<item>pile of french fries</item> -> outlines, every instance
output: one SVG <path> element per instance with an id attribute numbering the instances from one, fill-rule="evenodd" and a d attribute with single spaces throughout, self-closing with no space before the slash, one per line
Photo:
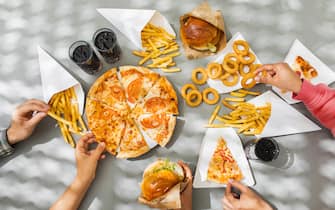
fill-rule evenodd
<path id="1" fill-rule="evenodd" d="M 137 56 L 142 57 L 138 64 L 143 65 L 151 59 L 152 63 L 148 64 L 147 67 L 152 68 L 159 68 L 165 72 L 177 72 L 181 71 L 180 68 L 175 68 L 176 64 L 174 61 L 174 57 L 179 56 L 180 54 L 178 45 L 176 41 L 176 37 L 170 34 L 161 27 L 158 27 L 149 23 L 148 23 L 141 32 L 142 44 L 145 50 L 143 51 L 133 51 L 133 54 Z"/>
<path id="2" fill-rule="evenodd" d="M 231 112 L 220 116 L 219 113 L 222 105 L 218 105 L 214 110 L 210 118 L 209 119 L 208 123 L 205 127 L 215 128 L 228 127 L 233 127 L 238 129 L 237 133 L 241 133 L 245 135 L 256 135 L 261 134 L 271 114 L 271 103 L 267 103 L 263 106 L 256 106 L 250 103 L 245 102 L 245 95 L 258 95 L 261 93 L 244 90 L 239 90 L 239 91 L 229 93 L 233 96 L 236 96 L 236 98 L 223 98 L 222 104 L 231 110 Z M 217 120 L 221 122 L 220 124 L 213 124 L 214 120 Z M 231 104 L 230 102 L 235 102 L 235 104 Z"/>
<path id="3" fill-rule="evenodd" d="M 72 134 L 73 133 L 81 135 L 85 135 L 87 129 L 83 120 L 79 112 L 77 97 L 73 87 L 65 90 L 57 93 L 58 94 L 53 95 L 49 102 L 50 108 L 49 112 L 48 110 L 48 115 L 57 120 L 58 125 L 66 142 L 73 147 L 76 145 L 74 140 Z"/>

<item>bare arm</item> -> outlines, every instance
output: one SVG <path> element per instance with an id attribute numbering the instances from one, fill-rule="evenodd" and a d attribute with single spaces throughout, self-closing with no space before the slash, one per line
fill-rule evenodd
<path id="1" fill-rule="evenodd" d="M 106 145 L 100 143 L 94 150 L 88 150 L 89 144 L 93 143 L 96 140 L 92 134 L 88 134 L 80 139 L 77 145 L 75 155 L 76 155 L 77 169 L 77 175 L 75 179 L 57 201 L 52 205 L 51 210 L 60 210 L 77 209 L 79 206 L 83 198 L 94 179 L 97 166 L 99 159 L 102 159 L 106 156 L 103 154 Z"/>
<path id="2" fill-rule="evenodd" d="M 79 206 L 91 183 L 89 182 L 84 182 L 80 180 L 77 176 L 74 180 L 62 195 L 53 205 L 50 209 L 53 210 L 63 209 L 61 210 L 69 209 L 77 209 Z"/>

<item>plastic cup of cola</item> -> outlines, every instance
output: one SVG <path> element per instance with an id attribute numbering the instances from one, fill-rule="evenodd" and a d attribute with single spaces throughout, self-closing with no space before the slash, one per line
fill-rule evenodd
<path id="1" fill-rule="evenodd" d="M 95 47 L 102 56 L 107 63 L 112 64 L 113 64 L 120 60 L 121 56 L 121 49 L 118 43 L 117 44 L 117 39 L 116 35 L 113 30 L 106 28 L 101 28 L 96 31 L 93 36 L 93 42 Z"/>
<path id="2" fill-rule="evenodd" d="M 257 139 L 253 141 L 248 142 L 246 146 L 245 147 L 245 152 L 248 159 L 256 160 L 260 160 L 268 162 L 268 161 L 272 161 L 278 158 L 280 151 L 278 143 L 272 138 L 260 138 L 262 139 Z"/>
<path id="3" fill-rule="evenodd" d="M 75 42 L 70 46 L 69 51 L 69 56 L 74 63 L 75 63 L 83 70 L 87 73 L 92 75 L 98 73 L 102 68 L 102 64 L 93 49 L 89 44 L 88 42 L 80 40 Z"/>

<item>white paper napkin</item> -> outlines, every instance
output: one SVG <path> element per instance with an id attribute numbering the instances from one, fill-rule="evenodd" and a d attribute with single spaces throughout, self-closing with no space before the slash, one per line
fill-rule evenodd
<path id="1" fill-rule="evenodd" d="M 195 179 L 193 184 L 194 188 L 208 188 L 225 187 L 227 184 L 221 184 L 209 181 L 207 181 L 207 177 L 208 167 L 211 159 L 215 151 L 219 137 L 223 137 L 226 142 L 228 147 L 241 170 L 244 177 L 241 182 L 249 186 L 255 185 L 255 181 L 251 171 L 251 169 L 245 155 L 244 151 L 243 146 L 240 139 L 233 128 L 208 128 L 207 130 L 201 146 L 199 158 L 195 176 Z"/>
<path id="2" fill-rule="evenodd" d="M 119 9 L 101 8 L 96 10 L 109 21 L 122 33 L 130 40 L 134 43 L 137 48 L 142 49 L 141 31 L 149 21 L 151 23 L 154 25 L 159 26 L 165 29 L 169 34 L 176 35 L 173 29 L 166 18 L 157 11 L 155 10 L 128 9 Z"/>
<path id="3" fill-rule="evenodd" d="M 301 56 L 302 57 L 312 65 L 318 72 L 318 76 L 314 78 L 309 81 L 313 84 L 323 83 L 328 85 L 333 82 L 335 81 L 335 72 L 333 71 L 326 65 L 307 48 L 297 39 L 296 39 L 290 49 L 284 61 L 284 62 L 288 63 L 292 68 L 292 64 L 294 64 L 297 56 Z M 279 89 L 273 86 L 273 90 L 283 98 L 287 103 L 292 104 L 299 103 L 300 101 L 292 99 L 292 92 L 288 91 L 284 93 Z"/>
<path id="4" fill-rule="evenodd" d="M 65 90 L 73 86 L 74 86 L 77 97 L 79 107 L 79 111 L 82 115 L 84 107 L 84 97 L 85 97 L 83 89 L 80 83 L 59 63 L 45 50 L 39 46 L 37 48 L 38 52 L 40 69 L 41 75 L 42 87 L 44 102 L 48 103 L 52 96 L 57 93 L 61 91 Z"/>
<path id="5" fill-rule="evenodd" d="M 229 87 L 224 85 L 220 80 L 218 80 L 208 79 L 207 82 L 209 86 L 217 90 L 220 94 L 225 93 L 227 93 L 242 88 L 241 83 L 242 77 L 240 77 L 240 79 L 238 83 L 234 86 Z M 218 56 L 213 62 L 222 63 L 224 58 L 227 53 L 229 53 L 233 52 L 233 45 L 234 41 L 239 40 L 246 40 L 240 32 L 237 32 L 229 41 L 224 49 L 225 50 L 222 50 Z M 253 63 L 257 64 L 261 64 L 260 60 L 258 58 L 252 49 L 250 47 L 250 51 L 256 56 L 255 62 Z"/>
<path id="6" fill-rule="evenodd" d="M 266 137 L 287 135 L 314 131 L 321 130 L 321 128 L 306 117 L 284 101 L 279 97 L 271 91 L 267 91 L 261 95 L 254 98 L 248 101 L 249 102 L 257 106 L 261 106 L 266 104 L 266 102 L 270 102 L 272 104 L 271 115 L 261 134 L 256 137 Z"/>

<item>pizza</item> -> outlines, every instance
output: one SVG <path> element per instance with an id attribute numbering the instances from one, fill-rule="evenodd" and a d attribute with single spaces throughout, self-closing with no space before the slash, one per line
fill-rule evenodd
<path id="1" fill-rule="evenodd" d="M 149 138 L 153 140 L 161 146 L 164 147 L 169 141 L 173 133 L 176 123 L 176 116 L 174 116 L 170 114 L 163 113 L 161 114 L 146 114 L 142 115 L 138 118 L 137 123 L 142 130 L 145 131 Z"/>
<path id="2" fill-rule="evenodd" d="M 211 159 L 209 164 L 207 178 L 209 181 L 213 181 L 219 183 L 228 183 L 228 179 L 233 179 L 238 181 L 242 179 L 243 177 L 242 173 L 238 165 L 231 152 L 227 146 L 225 141 L 221 136 L 218 141 L 217 146 Z"/>
<path id="3" fill-rule="evenodd" d="M 143 136 L 140 132 L 133 119 L 129 118 L 127 120 L 126 119 L 127 123 L 125 130 L 124 135 L 121 140 L 120 147 L 120 149 L 117 155 L 118 158 L 122 158 L 135 157 L 139 156 L 149 151 L 150 149 Z"/>
<path id="4" fill-rule="evenodd" d="M 144 154 L 150 150 L 148 141 L 155 142 L 164 147 L 169 141 L 173 133 L 176 122 L 176 116 L 173 115 L 178 113 L 178 106 L 176 93 L 169 81 L 164 77 L 146 68 L 133 66 L 122 66 L 119 71 L 115 68 L 109 70 L 97 79 L 91 87 L 87 96 L 85 112 L 89 128 L 95 136 L 97 141 L 105 143 L 107 151 L 118 158 L 134 158 Z M 152 98 L 159 98 L 158 100 Z"/>
<path id="5" fill-rule="evenodd" d="M 309 80 L 318 76 L 318 73 L 316 69 L 307 61 L 302 57 L 301 56 L 297 56 L 293 65 L 293 70 L 299 74 L 300 74 L 300 76 L 308 80 Z"/>
<path id="6" fill-rule="evenodd" d="M 88 98 L 86 102 L 86 114 L 88 126 L 95 135 L 96 140 L 100 142 L 104 142 L 106 146 L 106 150 L 115 156 L 122 136 L 124 136 L 125 126 L 125 120 L 120 116 L 118 112 L 99 101 L 94 100 Z"/>
<path id="7" fill-rule="evenodd" d="M 88 94 L 88 98 L 96 100 L 106 104 L 111 108 L 118 112 L 123 116 L 127 115 L 129 112 L 129 108 L 127 104 L 125 93 L 118 78 L 116 68 L 114 68 L 108 71 L 100 77 L 98 79 L 93 85 L 90 89 Z"/>
<path id="8" fill-rule="evenodd" d="M 129 66 L 120 67 L 121 84 L 123 85 L 125 92 L 128 104 L 132 109 L 138 102 L 143 100 L 144 96 L 146 96 L 148 92 L 156 82 L 159 79 L 160 75 L 147 69 L 148 68 Z"/>
<path id="9" fill-rule="evenodd" d="M 167 79 L 166 77 L 161 77 L 150 90 L 146 96 L 144 97 L 143 101 L 140 101 L 135 107 L 132 113 L 138 118 L 141 114 L 154 113 L 156 114 L 163 113 L 178 115 L 179 114 L 178 107 L 178 101 L 176 93 L 173 88 L 173 87 Z"/>

